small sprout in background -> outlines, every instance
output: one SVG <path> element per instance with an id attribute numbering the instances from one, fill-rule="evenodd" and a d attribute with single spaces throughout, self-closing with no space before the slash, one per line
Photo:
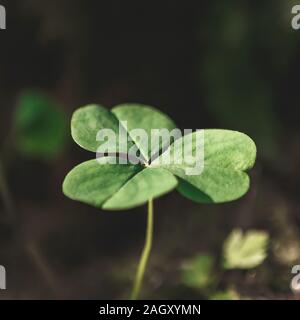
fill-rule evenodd
<path id="1" fill-rule="evenodd" d="M 209 288 L 215 284 L 216 280 L 213 272 L 214 268 L 214 260 L 212 256 L 208 255 L 199 255 L 189 260 L 184 263 L 182 270 L 183 270 L 182 279 L 183 282 L 186 286 L 197 289 L 205 289 Z"/>
<path id="2" fill-rule="evenodd" d="M 32 91 L 28 91 L 22 95 L 19 99 L 15 113 L 13 126 L 14 127 L 16 147 L 18 151 L 25 156 L 31 158 L 36 157 L 46 159 L 52 159 L 58 156 L 61 151 L 62 151 L 66 141 L 67 135 L 66 116 L 60 107 L 53 101 L 45 95 L 41 93 Z"/>
<path id="3" fill-rule="evenodd" d="M 204 130 L 204 171 L 199 175 L 187 175 L 185 169 L 191 166 L 183 156 L 183 151 L 175 147 L 180 142 L 184 142 L 187 136 L 182 137 L 170 146 L 160 143 L 158 150 L 150 150 L 151 144 L 143 143 L 142 139 L 133 139 L 129 141 L 127 150 L 120 149 L 120 142 L 119 122 L 127 121 L 127 134 L 134 129 L 144 129 L 150 138 L 152 129 L 166 129 L 170 131 L 176 128 L 175 122 L 158 110 L 150 106 L 131 104 L 126 104 L 115 107 L 110 111 L 99 105 L 91 105 L 78 109 L 72 117 L 71 126 L 72 137 L 77 144 L 88 151 L 96 152 L 102 143 L 97 140 L 97 133 L 102 129 L 108 129 L 114 133 L 116 138 L 116 147 L 105 152 L 109 154 L 132 156 L 130 151 L 133 145 L 136 149 L 135 155 L 143 161 L 137 164 L 112 164 L 107 161 L 112 156 L 91 160 L 80 164 L 68 173 L 63 183 L 63 191 L 65 195 L 72 199 L 106 210 L 121 210 L 133 208 L 148 203 L 148 218 L 145 244 L 137 271 L 131 298 L 137 300 L 152 247 L 153 233 L 153 200 L 177 188 L 180 193 L 187 198 L 200 203 L 221 203 L 235 200 L 243 196 L 249 189 L 250 181 L 247 171 L 253 167 L 256 159 L 256 145 L 247 135 L 236 131 L 212 129 Z M 171 162 L 167 164 L 160 160 L 164 159 L 167 149 L 173 156 Z M 193 147 L 199 131 L 191 133 Z M 193 160 L 195 165 L 202 160 L 201 154 Z M 182 163 L 178 164 L 175 159 L 184 159 Z M 152 159 L 152 154 L 157 154 L 157 159 Z"/>
<path id="4" fill-rule="evenodd" d="M 182 281 L 185 286 L 195 289 L 199 289 L 208 298 L 212 300 L 239 300 L 241 298 L 234 288 L 219 292 L 214 290 L 218 289 L 218 283 L 220 283 L 222 276 L 226 269 L 251 269 L 261 265 L 267 256 L 267 248 L 269 240 L 269 235 L 265 232 L 261 231 L 251 230 L 243 234 L 240 229 L 234 229 L 226 240 L 223 247 L 223 256 L 224 262 L 218 273 L 214 273 L 213 270 L 218 270 L 215 265 L 213 257 L 206 255 L 198 255 L 194 258 L 187 261 L 182 268 Z"/>
<path id="5" fill-rule="evenodd" d="M 261 231 L 249 231 L 244 234 L 241 229 L 237 229 L 232 231 L 232 232 L 226 240 L 223 247 L 224 265 L 224 269 L 249 269 L 254 268 L 262 264 L 267 256 L 267 249 L 269 241 L 269 237 L 268 233 Z"/>

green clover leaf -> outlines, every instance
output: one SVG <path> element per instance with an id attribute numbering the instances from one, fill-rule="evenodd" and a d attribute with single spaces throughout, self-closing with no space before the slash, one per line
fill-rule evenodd
<path id="1" fill-rule="evenodd" d="M 202 203 L 220 203 L 235 200 L 244 195 L 249 190 L 249 178 L 246 171 L 253 167 L 256 156 L 256 148 L 254 142 L 245 134 L 234 131 L 214 129 L 204 130 L 204 155 L 194 154 L 197 137 L 201 131 L 193 132 L 178 139 L 169 146 L 162 140 L 156 149 L 151 149 L 151 145 L 142 139 L 130 134 L 135 129 L 143 129 L 150 136 L 154 129 L 158 129 L 154 134 L 154 138 L 158 138 L 159 130 L 166 129 L 170 131 L 176 128 L 175 122 L 155 108 L 143 105 L 127 104 L 115 107 L 110 111 L 100 105 L 91 105 L 78 109 L 72 117 L 71 126 L 72 137 L 78 145 L 89 151 L 96 152 L 101 144 L 96 138 L 100 129 L 108 129 L 116 134 L 116 153 L 130 155 L 133 149 L 143 159 L 142 163 L 130 164 L 110 163 L 111 155 L 105 156 L 100 160 L 96 159 L 83 163 L 76 167 L 67 175 L 63 184 L 63 191 L 65 195 L 74 200 L 80 201 L 107 210 L 115 210 L 128 209 L 147 203 L 149 199 L 154 199 L 178 187 L 178 191 L 184 196 L 194 201 Z M 192 162 L 183 160 L 179 165 L 175 160 L 182 155 L 182 148 L 178 148 L 179 143 L 191 143 Z M 203 156 L 204 166 L 200 175 L 188 175 L 186 169 L 200 161 Z M 132 136 L 126 149 L 123 148 L 121 142 L 124 132 Z M 168 163 L 163 161 L 169 153 L 172 161 Z M 126 121 L 126 127 L 122 126 Z M 156 153 L 157 157 L 152 159 Z"/>
<path id="2" fill-rule="evenodd" d="M 244 234 L 241 229 L 237 229 L 232 231 L 232 232 L 226 240 L 224 244 L 223 250 L 224 260 L 224 267 L 227 269 L 249 269 L 254 268 L 262 264 L 267 256 L 267 248 L 269 241 L 269 237 L 268 233 L 261 231 L 250 230 Z"/>

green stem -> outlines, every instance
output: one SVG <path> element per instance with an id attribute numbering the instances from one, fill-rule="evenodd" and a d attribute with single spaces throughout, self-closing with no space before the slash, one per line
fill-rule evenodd
<path id="1" fill-rule="evenodd" d="M 152 246 L 153 236 L 153 201 L 151 198 L 148 202 L 148 214 L 147 223 L 146 236 L 144 248 L 140 259 L 137 271 L 133 288 L 131 296 L 131 300 L 137 300 L 139 296 L 144 276 L 147 265 L 149 258 Z"/>

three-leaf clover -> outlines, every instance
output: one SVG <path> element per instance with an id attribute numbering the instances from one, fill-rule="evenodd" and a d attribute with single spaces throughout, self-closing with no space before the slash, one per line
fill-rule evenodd
<path id="1" fill-rule="evenodd" d="M 228 130 L 210 129 L 204 131 L 204 171 L 199 175 L 187 175 L 186 168 L 192 164 L 183 162 L 179 165 L 174 161 L 168 164 L 160 164 L 165 152 L 166 145 L 160 144 L 160 150 L 150 150 L 150 144 L 145 144 L 133 138 L 131 144 L 135 145 L 144 159 L 144 163 L 132 164 L 107 163 L 105 155 L 102 160 L 96 159 L 85 162 L 74 168 L 67 176 L 63 185 L 63 192 L 70 198 L 107 210 L 115 210 L 128 209 L 147 203 L 149 199 L 154 199 L 176 188 L 184 196 L 199 203 L 220 203 L 238 199 L 246 193 L 249 187 L 249 178 L 246 171 L 253 167 L 256 156 L 256 148 L 254 142 L 246 135 L 242 133 Z M 99 105 L 90 105 L 79 109 L 74 113 L 71 123 L 72 136 L 76 143 L 88 151 L 97 152 L 100 143 L 96 138 L 100 129 L 111 129 L 119 138 L 119 121 L 126 121 L 129 132 L 135 129 L 144 129 L 150 136 L 150 131 L 154 129 L 166 129 L 171 130 L 176 128 L 175 122 L 155 108 L 143 105 L 125 104 L 114 108 L 110 111 Z M 171 154 L 175 155 L 178 150 L 174 141 L 169 147 Z M 158 151 L 157 159 L 150 159 L 152 154 Z M 199 131 L 189 133 L 195 138 Z M 125 153 L 117 147 L 117 153 Z M 201 159 L 194 158 L 195 163 Z M 183 143 L 186 136 L 181 137 Z M 116 141 L 117 146 L 120 141 Z"/>
<path id="2" fill-rule="evenodd" d="M 115 107 L 110 111 L 99 105 L 91 105 L 78 109 L 72 117 L 71 126 L 72 136 L 76 143 L 86 150 L 99 153 L 101 157 L 81 164 L 74 168 L 66 177 L 63 184 L 63 191 L 69 198 L 79 201 L 107 210 L 117 210 L 133 208 L 148 203 L 148 219 L 145 244 L 137 271 L 131 298 L 138 298 L 142 282 L 152 245 L 153 233 L 153 199 L 171 191 L 176 188 L 181 194 L 190 199 L 202 203 L 220 203 L 237 199 L 246 193 L 249 187 L 249 178 L 246 171 L 254 165 L 256 154 L 256 147 L 253 141 L 243 133 L 226 130 L 210 130 L 198 131 L 179 137 L 172 142 L 159 139 L 161 130 L 171 131 L 176 129 L 176 125 L 170 118 L 151 106 L 132 104 L 126 104 Z M 99 151 L 99 147 L 104 143 L 98 136 L 102 129 L 113 134 L 113 144 L 104 152 Z M 200 163 L 201 171 L 198 175 L 190 175 L 188 169 Z M 125 157 L 129 159 L 133 156 L 139 161 L 113 162 L 109 160 Z M 203 139 L 202 152 L 198 153 L 198 140 L 200 134 Z M 146 137 L 132 134 L 136 130 L 143 130 Z M 177 146 L 188 145 L 190 153 L 186 158 L 185 149 Z M 152 140 L 158 140 L 157 144 L 148 143 L 147 138 L 151 136 Z M 124 145 L 124 131 L 126 144 Z"/>

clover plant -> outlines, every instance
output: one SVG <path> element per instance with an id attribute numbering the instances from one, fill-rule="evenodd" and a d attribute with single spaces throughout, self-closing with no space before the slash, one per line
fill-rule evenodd
<path id="1" fill-rule="evenodd" d="M 261 265 L 267 257 L 268 252 L 267 251 L 270 240 L 269 234 L 265 231 L 251 230 L 244 233 L 241 229 L 234 229 L 224 241 L 222 253 L 222 264 L 218 266 L 213 256 L 206 254 L 198 254 L 194 257 L 185 261 L 182 267 L 182 283 L 188 287 L 199 291 L 206 296 L 206 298 L 221 300 L 226 299 L 224 300 L 238 299 L 238 295 L 233 288 L 229 288 L 227 291 L 221 292 L 216 291 L 223 275 L 227 270 L 234 270 L 238 269 L 243 270 L 250 270 Z"/>
<path id="2" fill-rule="evenodd" d="M 256 147 L 253 141 L 243 133 L 227 130 L 212 129 L 204 130 L 204 154 L 202 154 L 204 163 L 203 171 L 198 175 L 188 175 L 186 169 L 202 160 L 195 157 L 185 158 L 179 163 L 175 160 L 181 156 L 182 148 L 178 148 L 178 142 L 184 144 L 190 137 L 192 142 L 191 154 L 195 151 L 195 141 L 200 131 L 191 132 L 189 136 L 183 136 L 168 146 L 162 141 L 159 145 L 158 150 L 154 150 L 141 138 L 130 135 L 133 129 L 142 129 L 150 135 L 154 129 L 161 130 L 166 129 L 170 131 L 176 128 L 175 123 L 167 116 L 153 107 L 135 104 L 124 104 L 109 110 L 99 105 L 89 105 L 76 110 L 71 121 L 71 129 L 72 137 L 79 146 L 91 152 L 98 152 L 101 143 L 97 137 L 100 130 L 107 129 L 116 134 L 116 147 L 114 151 L 102 154 L 102 158 L 94 159 L 80 164 L 70 171 L 63 182 L 63 191 L 65 195 L 72 199 L 106 210 L 121 210 L 133 208 L 148 203 L 148 221 L 145 246 L 139 264 L 131 297 L 133 299 L 138 298 L 142 282 L 152 245 L 153 231 L 153 200 L 175 189 L 185 197 L 199 203 L 222 203 L 238 199 L 246 193 L 249 188 L 249 175 L 245 172 L 253 167 L 256 156 Z M 135 156 L 140 160 L 135 164 L 110 163 L 112 158 L 130 157 L 132 148 L 136 151 Z M 129 135 L 128 147 L 125 151 L 121 143 L 122 137 L 121 129 Z M 173 156 L 170 163 L 162 161 L 168 150 Z M 123 121 L 127 124 L 126 129 L 119 126 Z"/>

